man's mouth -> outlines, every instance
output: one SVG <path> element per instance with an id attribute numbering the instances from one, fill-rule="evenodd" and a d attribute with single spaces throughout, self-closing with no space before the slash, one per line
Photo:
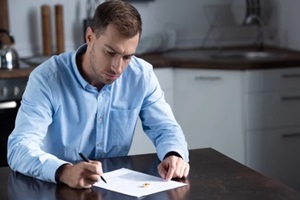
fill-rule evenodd
<path id="1" fill-rule="evenodd" d="M 119 76 L 115 74 L 105 73 L 106 76 L 108 80 L 116 80 L 118 77 Z"/>

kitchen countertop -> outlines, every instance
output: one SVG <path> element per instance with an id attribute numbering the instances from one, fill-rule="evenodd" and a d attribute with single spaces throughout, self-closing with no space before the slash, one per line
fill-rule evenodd
<path id="1" fill-rule="evenodd" d="M 261 59 L 254 59 L 232 58 L 220 58 L 216 59 L 209 56 L 205 53 L 213 51 L 218 52 L 217 50 L 211 49 L 177 49 L 162 53 L 150 53 L 136 56 L 144 59 L 152 64 L 156 68 L 170 67 L 177 68 L 204 69 L 243 70 L 264 69 L 271 69 L 289 67 L 300 67 L 300 52 L 287 49 L 272 47 L 267 47 L 264 51 L 271 52 L 275 52 L 284 53 L 285 56 L 275 58 Z M 13 78 L 28 77 L 29 73 L 36 67 L 30 67 L 25 69 L 0 70 L 0 78 Z M 222 48 L 222 52 L 231 51 L 254 51 L 253 47 L 234 47 L 230 48 Z"/>
<path id="2" fill-rule="evenodd" d="M 254 59 L 232 58 L 220 58 L 216 59 L 205 55 L 206 51 L 214 51 L 218 54 L 218 50 L 206 49 L 197 49 L 175 50 L 163 53 L 154 53 L 146 54 L 139 56 L 152 64 L 155 68 L 166 67 L 181 68 L 204 69 L 216 69 L 241 70 L 264 69 L 268 69 L 288 67 L 300 67 L 300 52 L 287 49 L 272 47 L 268 47 L 264 50 L 267 52 L 283 53 L 285 55 L 281 57 L 264 59 Z M 231 48 L 223 48 L 222 51 L 255 51 L 255 49 L 251 47 L 235 47 Z M 188 55 L 190 54 L 194 54 L 194 56 Z"/>
<path id="3" fill-rule="evenodd" d="M 22 69 L 15 69 L 9 70 L 1 69 L 0 72 L 0 77 L 1 79 L 12 78 L 27 78 L 31 72 L 35 67 L 28 67 L 30 68 Z"/>

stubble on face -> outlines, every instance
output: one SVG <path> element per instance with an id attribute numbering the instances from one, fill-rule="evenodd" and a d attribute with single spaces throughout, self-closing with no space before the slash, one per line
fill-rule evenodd
<path id="1" fill-rule="evenodd" d="M 89 56 L 89 65 L 91 69 L 93 77 L 92 79 L 95 80 L 92 82 L 95 82 L 99 84 L 103 84 L 101 85 L 107 84 L 105 80 L 104 82 L 104 78 L 101 74 L 101 70 L 100 73 L 95 69 L 102 69 L 102 67 L 98 65 L 96 66 L 95 66 L 97 62 L 96 60 L 95 49 L 95 43 L 93 43 L 92 46 Z"/>
<path id="2" fill-rule="evenodd" d="M 97 38 L 91 29 L 89 33 L 90 39 L 88 42 L 88 49 L 86 53 L 86 63 L 85 68 L 89 68 L 87 70 L 90 81 L 89 82 L 93 85 L 99 88 L 98 86 L 102 87 L 106 84 L 112 84 L 122 73 L 130 62 L 131 57 L 134 53 L 136 49 L 139 39 L 139 34 L 138 34 L 132 38 L 127 38 L 123 37 L 113 25 L 109 25 L 106 31 Z"/>

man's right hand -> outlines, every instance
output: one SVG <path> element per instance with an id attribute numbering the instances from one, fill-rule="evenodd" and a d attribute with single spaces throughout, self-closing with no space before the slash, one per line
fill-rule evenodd
<path id="1" fill-rule="evenodd" d="M 86 188 L 91 188 L 94 183 L 100 180 L 100 176 L 103 174 L 102 167 L 101 163 L 97 161 L 92 161 L 88 162 L 81 162 L 77 164 L 74 165 L 68 164 L 61 166 L 61 170 L 59 167 L 59 173 L 57 177 L 58 181 L 63 183 L 73 188 L 79 188 L 77 189 Z"/>

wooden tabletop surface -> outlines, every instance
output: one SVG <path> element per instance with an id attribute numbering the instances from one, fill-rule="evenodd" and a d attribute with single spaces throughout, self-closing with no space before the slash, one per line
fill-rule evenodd
<path id="1" fill-rule="evenodd" d="M 187 179 L 177 180 L 187 183 L 187 186 L 158 193 L 144 197 L 143 200 L 255 200 L 300 200 L 300 193 L 245 166 L 214 150 L 210 148 L 200 149 L 190 150 L 190 162 L 191 168 L 190 173 Z M 26 199 L 35 200 L 53 200 L 57 199 L 72 200 L 90 199 L 105 200 L 118 200 L 137 199 L 128 196 L 95 187 L 90 190 L 84 190 L 72 189 L 66 186 L 41 181 L 13 172 L 7 167 L 0 168 L 0 200 L 22 200 Z M 124 167 L 153 175 L 158 176 L 157 170 L 158 160 L 156 154 L 141 155 L 102 159 L 102 164 L 104 171 L 108 171 Z"/>

